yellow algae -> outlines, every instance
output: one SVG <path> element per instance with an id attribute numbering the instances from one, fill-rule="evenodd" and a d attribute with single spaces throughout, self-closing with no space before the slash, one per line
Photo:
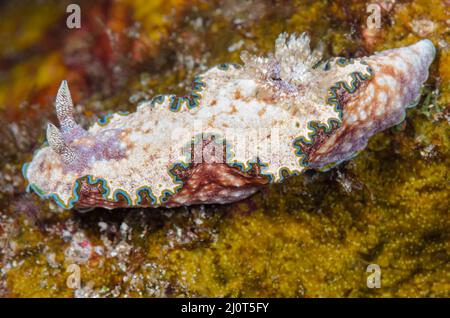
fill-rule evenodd
<path id="1" fill-rule="evenodd" d="M 133 7 L 135 20 L 143 22 L 143 26 L 151 40 L 157 41 L 161 38 L 163 29 L 165 32 L 170 23 L 169 15 L 173 14 L 177 7 L 187 4 L 185 0 L 154 1 L 137 0 L 139 1 L 129 1 L 129 4 Z"/>
<path id="2" fill-rule="evenodd" d="M 23 3 L 22 5 L 6 5 L 2 12 L 2 16 L 9 17 L 0 20 L 0 41 L 2 44 L 0 48 L 0 56 L 11 56 L 29 48 L 39 42 L 65 12 L 64 7 L 60 5 L 55 5 L 55 3 L 44 3 L 40 5 L 38 10 L 32 5 Z"/>
<path id="3" fill-rule="evenodd" d="M 441 83 L 439 99 L 439 104 L 448 109 L 450 106 L 450 47 L 441 51 L 439 57 L 439 79 Z M 450 38 L 448 41 L 450 42 Z"/>
<path id="4" fill-rule="evenodd" d="M 413 43 L 421 38 L 425 37 L 430 39 L 436 46 L 439 40 L 444 39 L 449 40 L 447 23 L 448 19 L 448 10 L 443 1 L 437 0 L 418 0 L 395 5 L 390 18 L 393 22 L 392 25 L 382 25 L 382 29 L 388 29 L 386 35 L 382 42 L 378 43 L 375 49 L 380 50 L 390 47 L 394 43 L 400 46 L 407 45 Z M 420 27 L 414 25 L 419 25 L 416 21 L 424 21 L 431 22 L 433 26 L 429 32 L 420 32 Z"/>

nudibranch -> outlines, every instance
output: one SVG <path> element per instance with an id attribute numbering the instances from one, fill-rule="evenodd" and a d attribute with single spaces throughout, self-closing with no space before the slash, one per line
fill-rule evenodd
<path id="1" fill-rule="evenodd" d="M 243 65 L 221 64 L 194 78 L 192 91 L 185 96 L 161 95 L 139 105 L 135 113 L 117 113 L 104 117 L 86 130 L 75 122 L 71 97 L 67 83 L 63 81 L 57 93 L 56 108 L 59 128 L 49 122 L 47 129 L 47 141 L 35 154 L 31 162 L 24 165 L 23 172 L 29 188 L 44 198 L 51 198 L 63 208 L 168 207 L 197 204 L 230 203 L 246 198 L 269 183 L 281 182 L 288 176 L 298 174 L 306 169 L 327 169 L 353 156 L 365 147 L 369 138 L 377 132 L 399 123 L 405 118 L 405 108 L 414 106 L 420 96 L 420 88 L 428 76 L 428 69 L 435 56 L 435 48 L 430 40 L 422 40 L 410 46 L 380 52 L 368 57 L 349 59 L 339 57 L 324 60 L 320 49 L 310 50 L 310 38 L 305 33 L 298 36 L 282 33 L 276 41 L 274 53 L 264 57 L 253 56 L 244 51 L 241 55 Z"/>

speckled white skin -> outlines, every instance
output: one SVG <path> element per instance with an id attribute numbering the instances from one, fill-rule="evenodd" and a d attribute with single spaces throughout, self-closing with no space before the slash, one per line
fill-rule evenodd
<path id="1" fill-rule="evenodd" d="M 204 84 L 198 106 L 191 109 L 184 101 L 177 112 L 170 110 L 172 96 L 166 96 L 161 103 L 147 103 L 140 106 L 135 113 L 125 116 L 114 113 L 106 127 L 95 123 L 86 133 L 70 138 L 63 134 L 67 145 L 73 149 L 87 149 L 81 165 L 67 163 L 48 145 L 37 152 L 26 171 L 26 178 L 48 195 L 57 195 L 65 207 L 72 207 L 74 187 L 78 178 L 88 175 L 103 179 L 110 190 L 106 198 L 114 202 L 114 192 L 123 191 L 129 194 L 132 206 L 138 205 L 137 191 L 144 186 L 150 188 L 157 199 L 154 206 L 163 205 L 162 199 L 165 190 L 173 193 L 182 185 L 168 172 L 176 163 L 189 163 L 190 155 L 186 150 L 190 148 L 192 138 L 201 134 L 212 134 L 218 138 L 225 138 L 228 148 L 228 165 L 240 163 L 245 169 L 258 160 L 263 164 L 261 173 L 270 176 L 275 183 L 281 180 L 280 170 L 287 170 L 291 173 L 300 172 L 304 169 L 294 144 L 301 135 L 307 140 L 312 131 L 307 123 L 318 122 L 328 125 L 330 119 L 341 121 L 340 112 L 327 103 L 331 87 L 337 82 L 342 81 L 351 84 L 354 72 L 369 77 L 368 64 L 375 70 L 375 78 L 369 81 L 369 85 L 357 90 L 344 109 L 343 125 L 364 127 L 356 134 L 341 134 L 339 129 L 318 149 L 311 166 L 319 167 L 348 158 L 356 151 L 365 146 L 368 138 L 376 132 L 398 122 L 403 115 L 405 106 L 418 97 L 420 87 L 427 77 L 427 70 L 434 56 L 434 48 L 430 41 L 422 41 L 413 46 L 389 51 L 342 66 L 337 65 L 337 59 L 330 60 L 328 71 L 321 67 L 312 68 L 321 58 L 320 52 L 309 50 L 309 38 L 304 35 L 289 38 L 283 33 L 277 41 L 274 57 L 267 58 L 243 56 L 244 68 L 229 66 L 227 70 L 215 66 L 199 76 Z M 92 146 L 106 138 L 111 138 L 109 151 L 115 155 L 96 154 L 87 157 Z M 218 196 L 215 202 L 220 203 L 236 201 L 254 192 L 247 188 L 229 198 Z M 402 79 L 388 74 L 383 75 L 383 67 L 386 63 L 398 70 L 394 75 L 402 74 Z M 358 104 L 365 105 L 357 113 Z M 184 204 L 190 204 L 186 197 Z"/>

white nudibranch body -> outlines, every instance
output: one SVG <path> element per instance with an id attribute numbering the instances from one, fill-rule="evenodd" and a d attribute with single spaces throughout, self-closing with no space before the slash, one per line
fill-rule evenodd
<path id="1" fill-rule="evenodd" d="M 434 45 L 426 39 L 410 46 L 381 52 L 369 57 L 355 59 L 335 58 L 324 61 L 320 50 L 310 50 L 308 36 L 304 34 L 298 36 L 282 33 L 276 41 L 274 55 L 267 57 L 256 57 L 242 52 L 243 65 L 225 64 L 214 67 L 194 78 L 192 91 L 187 96 L 161 95 L 139 106 L 135 113 L 117 113 L 106 117 L 86 130 L 77 124 L 73 116 L 73 107 L 67 82 L 62 83 L 56 98 L 56 110 L 61 129 L 49 123 L 47 130 L 48 143 L 37 151 L 32 161 L 24 166 L 24 174 L 29 183 L 29 188 L 45 198 L 52 198 L 63 208 L 100 206 L 108 208 L 150 206 L 154 207 L 233 202 L 249 196 L 268 183 L 282 181 L 286 176 L 298 174 L 306 168 L 324 169 L 349 158 L 365 147 L 370 136 L 403 120 L 406 108 L 418 99 L 421 86 L 428 76 L 428 69 L 435 55 Z"/>

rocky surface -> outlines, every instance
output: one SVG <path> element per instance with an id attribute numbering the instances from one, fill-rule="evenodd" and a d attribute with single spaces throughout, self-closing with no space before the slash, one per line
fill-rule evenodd
<path id="1" fill-rule="evenodd" d="M 394 296 L 423 297 L 450 296 L 449 136 L 450 72 L 450 10 L 445 1 L 433 0 L 400 1 L 275 1 L 197 1 L 168 0 L 164 1 L 81 1 L 82 30 L 70 30 L 65 27 L 67 1 L 26 1 L 20 4 L 4 3 L 1 8 L 0 41 L 0 63 L 0 296 L 29 297 L 47 296 L 78 297 L 94 296 L 109 297 L 141 296 L 149 297 L 200 296 L 335 297 Z M 55 205 L 26 192 L 20 167 L 43 142 L 47 120 L 55 121 L 53 97 L 62 78 L 70 80 L 78 115 L 84 126 L 113 111 L 134 110 L 139 103 L 159 93 L 182 93 L 189 89 L 194 75 L 220 62 L 239 62 L 239 50 L 262 53 L 270 50 L 277 35 L 282 31 L 293 32 L 309 31 L 313 40 L 322 39 L 329 55 L 360 56 L 379 50 L 406 45 L 426 37 L 434 42 L 438 53 L 418 106 L 408 112 L 405 122 L 372 138 L 367 149 L 354 159 L 328 172 L 308 172 L 256 195 L 249 200 L 231 205 L 169 209 L 95 210 L 84 213 L 61 210 Z M 382 5 L 381 29 L 368 31 L 366 27 L 368 2 Z M 369 289 L 366 284 L 368 264 L 379 264 L 382 272 L 381 289 Z M 80 285 L 73 279 L 79 269 Z"/>

